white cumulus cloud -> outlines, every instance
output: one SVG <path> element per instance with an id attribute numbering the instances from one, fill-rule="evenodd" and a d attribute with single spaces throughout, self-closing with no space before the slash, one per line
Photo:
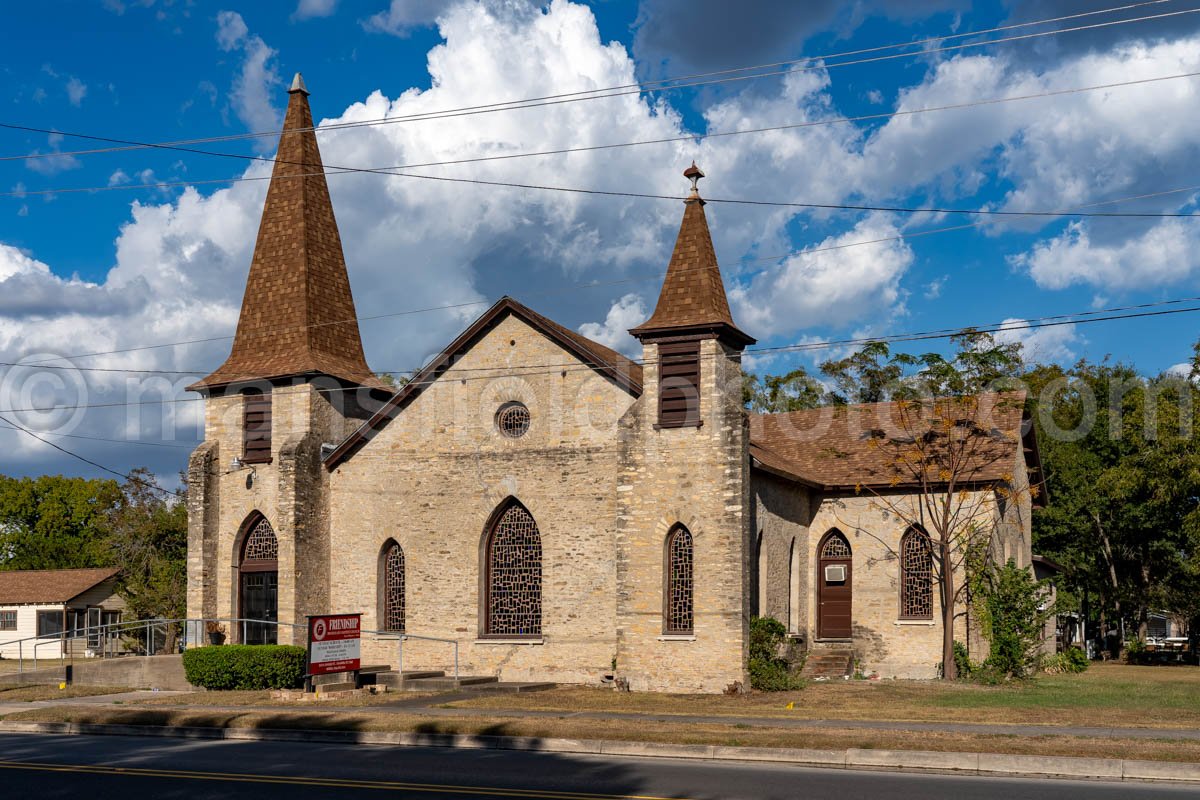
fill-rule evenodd
<path id="1" fill-rule="evenodd" d="M 646 321 L 649 315 L 645 302 L 641 296 L 631 293 L 623 296 L 611 306 L 603 323 L 586 323 L 578 329 L 581 334 L 602 344 L 632 357 L 640 356 L 641 344 L 629 334 L 628 330 Z"/>

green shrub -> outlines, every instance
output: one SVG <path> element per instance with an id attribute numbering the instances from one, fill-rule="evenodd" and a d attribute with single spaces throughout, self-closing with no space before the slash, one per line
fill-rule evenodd
<path id="1" fill-rule="evenodd" d="M 1132 664 L 1140 662 L 1145 655 L 1147 651 L 1145 643 L 1138 639 L 1134 639 L 1129 641 L 1125 644 L 1124 653 L 1127 662 Z"/>
<path id="2" fill-rule="evenodd" d="M 1089 664 L 1086 654 L 1080 649 L 1076 647 L 1069 647 L 1063 652 L 1047 655 L 1043 658 L 1041 666 L 1043 671 L 1050 674 L 1080 673 L 1086 670 Z"/>
<path id="3" fill-rule="evenodd" d="M 752 688 L 762 691 L 781 691 L 803 688 L 804 682 L 793 671 L 788 661 L 777 655 L 786 638 L 786 630 L 782 623 L 770 617 L 755 617 L 751 619 L 748 668 Z"/>
<path id="4" fill-rule="evenodd" d="M 1030 570 L 1020 568 L 1010 559 L 1006 564 L 990 574 L 983 589 L 983 599 L 990 630 L 990 653 L 982 666 L 1004 678 L 1020 678 L 1029 675 L 1040 663 L 1040 649 L 1045 623 L 1052 611 L 1047 607 L 1046 598 L 1048 591 L 1045 585 L 1034 578 Z"/>
<path id="5" fill-rule="evenodd" d="M 953 655 L 956 668 L 956 674 L 958 678 L 963 680 L 970 679 L 972 675 L 976 670 L 977 665 L 971 661 L 968 650 L 964 643 L 957 640 L 953 642 Z"/>
<path id="6" fill-rule="evenodd" d="M 252 690 L 297 688 L 302 685 L 306 668 L 306 651 L 304 647 L 283 645 L 224 645 L 202 647 L 186 650 L 183 654 L 183 663 L 187 680 L 192 685 L 214 690 Z"/>

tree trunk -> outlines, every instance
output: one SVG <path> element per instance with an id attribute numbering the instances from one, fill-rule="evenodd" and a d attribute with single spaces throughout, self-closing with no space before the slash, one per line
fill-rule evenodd
<path id="1" fill-rule="evenodd" d="M 943 637 L 943 679 L 948 680 L 955 680 L 957 676 L 957 669 L 954 657 L 954 602 L 955 594 L 954 589 L 953 568 L 950 553 L 950 543 L 943 537 L 940 543 L 941 555 L 941 581 Z"/>

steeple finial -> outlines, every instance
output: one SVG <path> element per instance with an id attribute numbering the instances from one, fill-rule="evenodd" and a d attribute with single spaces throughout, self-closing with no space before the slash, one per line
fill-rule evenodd
<path id="1" fill-rule="evenodd" d="M 671 336 L 690 335 L 715 336 L 738 348 L 754 343 L 754 339 L 737 328 L 732 317 L 704 210 L 705 201 L 699 196 L 697 183 L 705 175 L 694 162 L 683 173 L 692 183 L 692 192 L 686 199 L 683 217 L 675 245 L 656 307 L 649 320 L 629 331 L 644 342 Z"/>
<path id="2" fill-rule="evenodd" d="M 296 72 L 288 92 L 293 93 L 299 92 L 307 96 L 310 94 L 306 88 L 303 78 L 300 72 Z"/>
<path id="3" fill-rule="evenodd" d="M 698 181 L 705 177 L 705 173 L 699 168 L 693 159 L 691 166 L 683 172 L 683 176 L 691 180 L 691 193 L 687 200 L 700 199 L 698 188 Z"/>

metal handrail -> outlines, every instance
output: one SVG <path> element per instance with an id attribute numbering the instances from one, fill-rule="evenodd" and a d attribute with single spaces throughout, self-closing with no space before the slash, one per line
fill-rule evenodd
<path id="1" fill-rule="evenodd" d="M 360 633 L 371 633 L 383 638 L 397 638 L 398 643 L 397 654 L 397 671 L 403 680 L 403 644 L 406 639 L 413 639 L 446 643 L 453 645 L 454 659 L 454 680 L 458 680 L 460 676 L 459 665 L 459 640 L 423 635 L 411 634 L 406 632 L 396 631 L 361 630 Z"/>

